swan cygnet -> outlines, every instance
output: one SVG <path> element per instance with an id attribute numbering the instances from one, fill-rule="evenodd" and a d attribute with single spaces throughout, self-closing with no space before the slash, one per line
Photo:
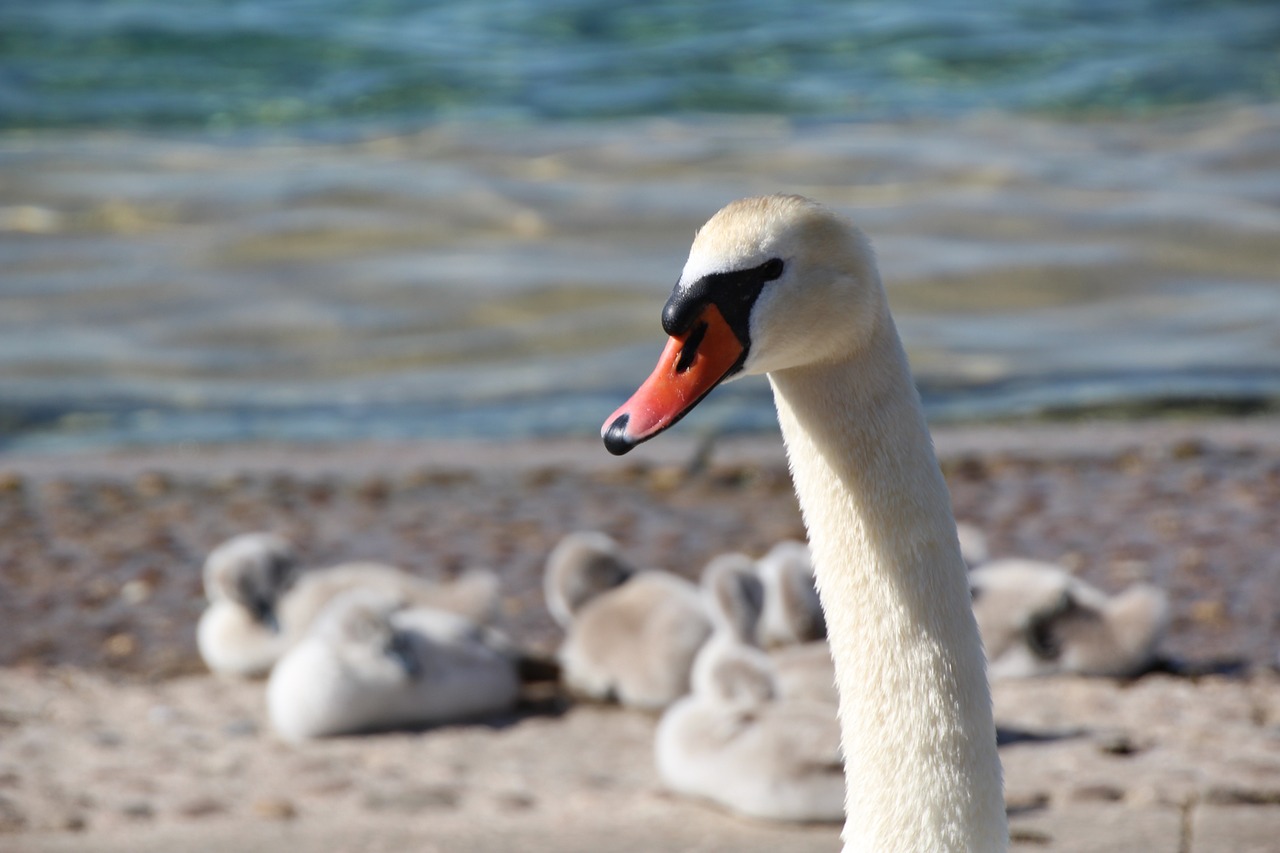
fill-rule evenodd
<path id="1" fill-rule="evenodd" d="M 289 541 L 273 533 L 253 533 L 237 536 L 221 544 L 208 555 L 203 568 L 204 590 L 209 603 L 200 618 L 197 629 L 197 644 L 200 655 L 210 670 L 216 673 L 251 677 L 264 675 L 287 648 L 288 642 L 281 628 L 276 609 L 278 599 L 295 581 L 300 565 L 295 549 Z"/>
<path id="2" fill-rule="evenodd" d="M 309 633 L 280 659 L 273 669 L 267 685 L 268 712 L 274 729 L 283 739 L 294 741 L 371 731 L 457 722 L 509 711 L 519 698 L 520 682 L 509 644 L 494 632 L 458 614 L 428 608 L 406 607 L 404 599 L 383 589 L 357 588 L 342 592 L 325 606 Z"/>
<path id="3" fill-rule="evenodd" d="M 991 563 L 970 572 L 974 612 L 987 650 L 991 678 L 1015 678 L 1067 673 L 1090 676 L 1127 677 L 1137 675 L 1151 665 L 1168 620 L 1168 603 L 1166 593 L 1148 584 L 1137 584 L 1112 597 L 1053 564 L 1009 558 Z"/>
<path id="4" fill-rule="evenodd" d="M 806 543 L 790 540 L 776 544 L 757 564 L 757 572 L 764 584 L 764 604 L 757 633 L 758 642 L 766 651 L 770 658 L 778 694 L 787 699 L 803 699 L 837 704 L 838 699 L 835 683 L 834 667 L 826 637 L 825 623 L 815 584 L 810 552 Z"/>
<path id="5" fill-rule="evenodd" d="M 604 533 L 593 531 L 582 531 L 568 534 L 559 541 L 547 559 L 544 574 L 544 595 L 549 612 L 560 627 L 567 629 L 582 606 L 598 595 L 619 586 L 636 573 L 635 567 L 625 560 L 616 541 Z"/>
<path id="6" fill-rule="evenodd" d="M 408 606 L 447 611 L 482 624 L 493 622 L 499 596 L 499 582 L 496 574 L 487 569 L 470 568 L 449 582 L 435 582 L 411 575 L 397 567 L 373 562 L 354 562 L 305 572 L 278 602 L 279 622 L 293 640 L 300 638 L 332 599 L 345 591 L 360 588 L 377 589 L 402 598 Z"/>
<path id="7" fill-rule="evenodd" d="M 472 568 L 452 582 L 432 583 L 385 564 L 357 562 L 303 572 L 293 544 L 271 532 L 238 535 L 214 549 L 206 560 L 204 571 L 205 588 L 210 604 L 201 617 L 197 631 L 197 645 L 205 664 L 215 673 L 252 677 L 264 676 L 284 652 L 304 635 L 326 603 L 342 592 L 356 588 L 375 588 L 403 597 L 408 604 L 450 611 L 480 622 L 490 622 L 498 600 L 498 581 L 494 572 Z"/>
<path id="8" fill-rule="evenodd" d="M 793 482 L 810 543 L 839 693 L 839 716 L 846 777 L 845 853 L 905 853 L 919 851 L 996 853 L 1008 849 L 1008 826 L 989 685 L 951 503 L 902 342 L 867 237 L 845 216 L 798 195 L 771 195 L 738 200 L 722 208 L 698 231 L 679 279 L 662 311 L 661 325 L 668 338 L 653 370 L 631 397 L 607 418 L 600 433 L 609 452 L 623 454 L 676 424 L 720 384 L 740 376 L 765 375 L 770 382 Z"/>
<path id="9" fill-rule="evenodd" d="M 549 559 L 544 580 L 549 610 L 568 622 L 558 656 L 565 685 L 572 694 L 600 701 L 616 701 L 623 706 L 651 710 L 661 709 L 688 692 L 690 673 L 695 655 L 712 630 L 696 585 L 669 572 L 654 570 L 635 572 L 618 557 L 616 543 L 602 534 L 575 534 L 555 549 Z"/>
<path id="10" fill-rule="evenodd" d="M 709 801 L 742 816 L 778 821 L 831 822 L 843 817 L 844 780 L 839 748 L 839 730 L 832 704 L 789 700 L 779 696 L 769 657 L 746 641 L 754 632 L 763 594 L 761 583 L 750 567 L 713 561 L 704 575 L 703 586 L 716 627 L 713 636 L 700 650 L 694 668 L 692 693 L 673 704 L 662 716 L 655 737 L 655 762 L 664 784 L 677 793 Z"/>
<path id="11" fill-rule="evenodd" d="M 757 562 L 757 572 L 763 583 L 765 596 L 758 631 L 758 644 L 767 649 L 825 640 L 826 628 L 814 580 L 812 563 L 807 543 L 789 540 L 777 544 Z"/>

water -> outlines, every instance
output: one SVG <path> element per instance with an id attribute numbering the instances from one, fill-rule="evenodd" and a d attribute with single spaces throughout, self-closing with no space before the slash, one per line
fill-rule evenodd
<path id="1" fill-rule="evenodd" d="M 1056 112 L 1130 111 L 1232 100 L 1265 101 L 1280 97 L 1280 12 L 1273 0 L 1086 2 L 1075 0 L 929 0 L 907 4 L 889 0 L 815 0 L 786 4 L 756 1 L 609 3 L 598 0 L 493 0 L 431 4 L 405 0 L 43 0 L 0 4 L 0 51 L 6 69 L 0 89 L 0 123 L 8 127 L 246 128 L 386 122 L 401 125 L 427 120 L 602 118 L 715 112 L 869 118 L 953 114 L 980 107 Z"/>
<path id="2" fill-rule="evenodd" d="M 411 2 L 46 2 L 0 5 L 0 444 L 18 449 L 236 440 L 590 434 L 648 371 L 661 344 L 657 316 L 696 227 L 729 198 L 779 190 L 805 192 L 852 214 L 872 236 L 931 416 L 951 419 L 1211 403 L 1246 410 L 1280 398 L 1280 10 L 1275 3 L 1003 4 L 911 6 L 890 3 L 712 4 L 472 3 L 425 9 Z M 716 392 L 682 429 L 772 430 L 773 412 L 764 383 L 745 379 Z"/>

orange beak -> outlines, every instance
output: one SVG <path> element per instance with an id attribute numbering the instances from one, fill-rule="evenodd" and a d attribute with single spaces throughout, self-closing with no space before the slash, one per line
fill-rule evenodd
<path id="1" fill-rule="evenodd" d="M 741 364 L 746 349 L 715 304 L 709 302 L 684 334 L 670 337 L 653 372 L 628 401 L 610 416 L 601 430 L 608 451 L 616 455 L 621 455 L 673 425 Z"/>

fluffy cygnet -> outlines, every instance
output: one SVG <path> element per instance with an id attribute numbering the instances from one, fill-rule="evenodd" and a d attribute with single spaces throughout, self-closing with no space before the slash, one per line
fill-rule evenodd
<path id="1" fill-rule="evenodd" d="M 548 608 L 565 627 L 566 635 L 557 656 L 569 691 L 594 700 L 615 700 L 625 706 L 647 709 L 661 709 L 687 692 L 693 659 L 712 629 L 696 586 L 681 577 L 659 570 L 635 571 L 618 556 L 618 547 L 607 535 L 571 534 L 551 553 L 544 577 Z"/>
<path id="2" fill-rule="evenodd" d="M 425 608 L 405 608 L 403 599 L 380 589 L 358 588 L 342 592 L 325 606 L 310 632 L 281 658 L 273 669 L 267 687 L 268 712 L 276 733 L 290 741 L 386 729 L 456 722 L 506 711 L 514 706 L 521 686 L 509 644 L 492 631 L 456 614 Z"/>
<path id="3" fill-rule="evenodd" d="M 197 645 L 202 658 L 212 672 L 247 676 L 264 675 L 289 646 L 276 610 L 279 597 L 295 582 L 300 566 L 294 546 L 282 537 L 269 533 L 253 533 L 235 537 L 214 549 L 206 559 L 203 570 L 204 591 L 209 602 L 197 625 Z"/>
<path id="4" fill-rule="evenodd" d="M 780 698 L 769 657 L 743 640 L 753 634 L 763 592 L 758 577 L 747 567 L 725 560 L 708 566 L 703 585 L 716 626 L 715 634 L 702 648 L 695 663 L 692 692 L 665 711 L 655 737 L 655 757 L 659 775 L 668 787 L 679 793 L 707 800 L 743 816 L 782 821 L 839 821 L 843 816 L 844 782 L 839 750 L 839 731 L 834 704 Z"/>
<path id="5" fill-rule="evenodd" d="M 250 533 L 232 538 L 209 553 L 204 568 L 205 591 L 210 603 L 202 615 L 197 630 L 197 645 L 205 663 L 213 672 L 250 677 L 265 675 L 282 654 L 303 636 L 324 606 L 340 592 L 360 587 L 378 588 L 403 598 L 410 604 L 448 610 L 478 621 L 489 621 L 497 599 L 498 583 L 495 574 L 482 570 L 471 570 L 453 582 L 441 584 L 419 579 L 391 566 L 374 563 L 352 563 L 303 573 L 294 546 L 282 537 L 269 533 Z"/>
<path id="6" fill-rule="evenodd" d="M 1053 564 L 1009 558 L 977 568 L 970 575 L 974 610 L 988 658 L 991 677 L 1023 677 L 1063 673 L 1121 677 L 1137 675 L 1150 665 L 1169 616 L 1166 593 L 1148 584 L 1137 584 L 1112 598 Z"/>
<path id="7" fill-rule="evenodd" d="M 764 602 L 757 632 L 758 643 L 765 648 L 794 645 L 825 639 L 826 627 L 814 580 L 812 563 L 808 546 L 803 542 L 788 540 L 777 544 L 757 562 L 757 572 L 764 586 Z"/>
<path id="8" fill-rule="evenodd" d="M 561 627 L 567 629 L 573 621 L 575 613 L 591 599 L 624 583 L 638 570 L 623 557 L 615 540 L 603 533 L 594 531 L 582 531 L 565 535 L 548 556 L 543 579 L 544 594 L 549 612 Z"/>

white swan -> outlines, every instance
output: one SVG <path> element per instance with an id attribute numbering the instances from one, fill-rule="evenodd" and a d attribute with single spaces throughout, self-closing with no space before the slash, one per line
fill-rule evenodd
<path id="1" fill-rule="evenodd" d="M 1148 584 L 1136 584 L 1112 597 L 1053 564 L 1021 559 L 1004 559 L 980 567 L 970 574 L 974 610 L 987 654 L 992 678 L 1037 676 L 1061 673 L 1122 677 L 1135 675 L 1151 664 L 1169 618 L 1166 593 Z"/>
<path id="2" fill-rule="evenodd" d="M 810 201 L 796 196 L 771 196 L 733 202 L 700 229 L 677 286 L 663 310 L 662 325 L 671 337 L 653 374 L 601 430 L 610 451 L 620 454 L 671 426 L 722 380 L 742 373 L 769 375 L 795 485 L 808 532 L 835 667 L 847 778 L 845 844 L 847 851 L 999 851 L 1007 849 L 1007 826 L 989 688 L 948 493 L 867 240 L 849 221 Z"/>
<path id="3" fill-rule="evenodd" d="M 267 686 L 268 713 L 274 729 L 282 738 L 292 741 L 400 727 L 456 722 L 512 709 L 518 697 L 520 684 L 510 645 L 492 631 L 456 614 L 425 608 L 404 608 L 404 600 L 385 590 L 358 588 L 344 591 L 328 603 L 307 636 L 289 650 L 273 668 Z"/>
<path id="4" fill-rule="evenodd" d="M 757 571 L 764 585 L 765 598 L 758 631 L 758 643 L 765 648 L 795 645 L 825 639 L 826 629 L 815 584 L 810 553 L 806 543 L 788 540 L 777 544 L 757 562 Z"/>
<path id="5" fill-rule="evenodd" d="M 751 564 L 728 558 L 711 562 L 703 575 L 703 587 L 716 629 L 695 659 L 692 693 L 676 702 L 664 713 L 655 736 L 655 762 L 663 783 L 673 791 L 713 802 L 741 815 L 772 820 L 801 821 L 837 821 L 843 814 L 844 783 L 839 753 L 839 730 L 830 704 L 788 700 L 779 696 L 769 658 L 752 644 L 764 592 Z"/>
<path id="6" fill-rule="evenodd" d="M 489 621 L 497 601 L 498 581 L 494 573 L 474 568 L 450 583 L 434 583 L 412 576 L 396 568 L 376 563 L 350 563 L 325 569 L 302 571 L 294 546 L 278 534 L 253 533 L 236 536 L 214 549 L 205 561 L 203 577 L 209 603 L 197 626 L 197 647 L 208 668 L 216 673 L 250 677 L 264 676 L 284 652 L 304 634 L 326 604 L 339 593 L 358 587 L 374 587 L 400 596 L 411 604 L 447 610 L 481 622 Z"/>
<path id="7" fill-rule="evenodd" d="M 598 700 L 614 700 L 625 706 L 651 710 L 663 708 L 687 692 L 693 659 L 712 629 L 696 585 L 671 573 L 655 570 L 635 572 L 618 555 L 617 544 L 603 534 L 571 534 L 550 555 L 543 580 L 549 608 L 565 627 L 566 635 L 558 654 L 564 682 L 572 693 Z"/>

